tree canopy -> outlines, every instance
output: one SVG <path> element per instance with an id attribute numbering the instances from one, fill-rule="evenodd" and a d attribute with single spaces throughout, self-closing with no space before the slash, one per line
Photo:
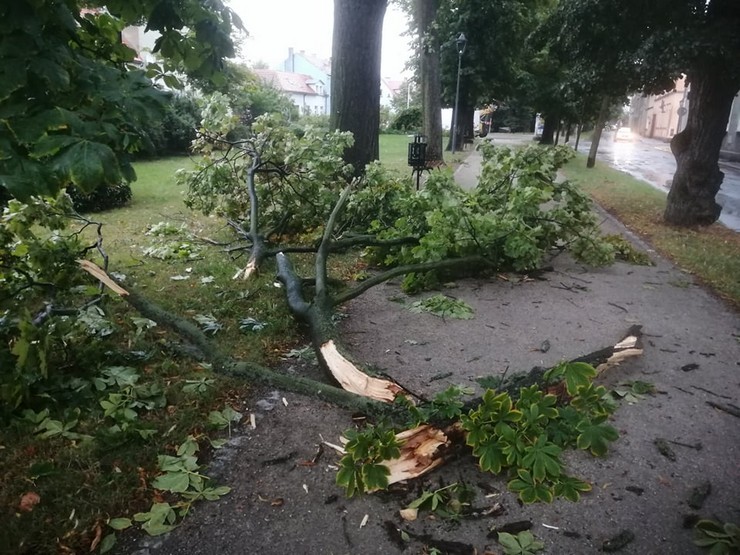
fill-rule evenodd
<path id="1" fill-rule="evenodd" d="M 217 79 L 225 58 L 235 55 L 231 29 L 242 24 L 220 0 L 187 0 L 175 3 L 158 0 L 127 1 L 123 0 L 84 2 L 80 0 L 18 0 L 0 5 L 0 147 L 0 184 L 17 198 L 28 198 L 31 194 L 52 193 L 71 184 L 87 192 L 104 183 L 135 179 L 129 156 L 142 147 L 144 125 L 160 118 L 164 111 L 166 93 L 152 86 L 151 78 L 163 77 L 170 86 L 178 82 L 168 71 L 176 70 L 199 79 Z M 166 59 L 166 64 L 143 67 L 135 58 L 136 53 L 119 39 L 124 26 L 146 22 L 146 29 L 160 33 L 153 51 Z"/>

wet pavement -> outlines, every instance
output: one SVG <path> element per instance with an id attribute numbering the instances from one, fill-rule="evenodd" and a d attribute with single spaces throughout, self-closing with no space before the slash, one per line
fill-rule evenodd
<path id="1" fill-rule="evenodd" d="M 612 133 L 605 133 L 600 141 L 597 163 L 605 163 L 616 169 L 631 175 L 666 193 L 670 188 L 676 164 L 668 143 L 660 140 L 637 137 L 631 142 L 614 142 Z M 726 176 L 715 200 L 723 207 L 720 217 L 720 222 L 734 231 L 740 231 L 740 163 L 734 162 L 720 161 L 720 167 Z M 456 171 L 455 178 L 463 187 L 472 188 L 477 184 L 477 178 L 480 167 L 480 154 L 474 150 Z M 492 134 L 487 137 L 496 144 L 507 145 L 530 144 L 533 137 L 529 134 Z M 578 150 L 582 153 L 587 153 L 590 147 L 590 142 L 581 140 Z M 575 143 L 571 139 L 570 146 Z"/>
<path id="2" fill-rule="evenodd" d="M 614 133 L 605 133 L 599 145 L 597 161 L 605 162 L 611 166 L 647 183 L 657 189 L 667 193 L 670 188 L 676 168 L 676 163 L 668 143 L 660 140 L 637 137 L 631 142 L 614 142 L 613 137 Z M 716 201 L 723 207 L 719 221 L 734 231 L 740 231 L 740 163 L 720 160 L 720 168 L 725 175 L 721 188 L 716 197 Z M 579 151 L 587 153 L 591 142 L 582 142 L 579 146 Z"/>

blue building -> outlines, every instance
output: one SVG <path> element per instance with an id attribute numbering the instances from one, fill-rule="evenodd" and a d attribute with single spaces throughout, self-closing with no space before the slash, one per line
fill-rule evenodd
<path id="1" fill-rule="evenodd" d="M 323 109 L 322 114 L 329 114 L 331 104 L 330 100 L 331 82 L 331 61 L 322 59 L 313 55 L 307 54 L 302 50 L 296 53 L 292 47 L 288 50 L 288 57 L 283 63 L 282 71 L 289 73 L 308 75 L 311 79 L 309 83 L 311 87 L 316 93 L 322 97 Z"/>

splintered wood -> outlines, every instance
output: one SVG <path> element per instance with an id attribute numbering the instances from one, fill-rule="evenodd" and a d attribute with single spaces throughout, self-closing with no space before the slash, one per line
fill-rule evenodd
<path id="1" fill-rule="evenodd" d="M 597 375 L 603 372 L 619 365 L 625 360 L 634 357 L 642 355 L 643 351 L 641 336 L 641 332 L 638 327 L 613 347 L 613 353 L 606 361 L 596 367 Z"/>
<path id="2" fill-rule="evenodd" d="M 401 454 L 399 458 L 383 461 L 390 471 L 387 483 L 391 484 L 418 477 L 443 464 L 444 460 L 440 448 L 450 446 L 450 440 L 442 430 L 428 425 L 422 425 L 415 428 L 398 433 L 396 437 L 401 444 Z"/>
<path id="3" fill-rule="evenodd" d="M 393 382 L 369 376 L 361 371 L 339 352 L 333 340 L 329 340 L 320 347 L 321 353 L 330 371 L 341 387 L 347 391 L 382 402 L 392 403 L 397 395 L 404 392 L 402 388 Z"/>
<path id="4" fill-rule="evenodd" d="M 233 278 L 235 280 L 240 278 L 245 281 L 249 279 L 251 276 L 257 272 L 257 261 L 252 258 L 244 268 L 237 271 Z"/>
<path id="5" fill-rule="evenodd" d="M 116 282 L 111 279 L 105 271 L 97 265 L 90 261 L 85 259 L 78 259 L 77 262 L 81 267 L 85 271 L 97 279 L 114 292 L 120 296 L 124 296 L 130 294 L 126 290 L 119 286 Z"/>

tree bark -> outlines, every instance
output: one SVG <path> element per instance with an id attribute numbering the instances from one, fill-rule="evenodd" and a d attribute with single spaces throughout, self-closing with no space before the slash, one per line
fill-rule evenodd
<path id="1" fill-rule="evenodd" d="M 466 138 L 471 140 L 475 135 L 473 118 L 475 109 L 473 105 L 465 101 L 463 92 L 461 90 L 460 99 L 459 112 L 456 117 L 453 113 L 453 119 L 456 123 L 457 129 L 455 151 L 460 151 L 464 150 L 465 142 Z M 446 150 L 452 150 L 452 138 L 453 134 L 451 130 Z"/>
<path id="2" fill-rule="evenodd" d="M 608 111 L 610 100 L 607 96 L 603 96 L 601 105 L 595 126 L 591 146 L 587 160 L 587 168 L 593 168 L 595 164 L 598 148 Z"/>
<path id="3" fill-rule="evenodd" d="M 423 125 L 424 134 L 427 139 L 426 156 L 427 164 L 431 166 L 443 165 L 441 106 L 441 85 L 439 47 L 438 42 L 431 31 L 438 7 L 439 0 L 414 0 L 414 7 L 419 43 L 421 91 L 422 95 Z"/>
<path id="4" fill-rule="evenodd" d="M 354 167 L 355 176 L 364 173 L 365 165 L 379 158 L 380 93 L 380 82 L 382 31 L 383 22 L 388 0 L 335 0 L 332 57 L 331 103 L 330 127 L 334 130 L 351 131 L 354 136 L 354 145 L 345 151 L 343 159 Z"/>
<path id="5" fill-rule="evenodd" d="M 554 142 L 554 136 L 557 124 L 559 117 L 556 115 L 546 115 L 544 119 L 544 123 L 542 135 L 539 144 L 548 145 L 552 145 Z"/>
<path id="6" fill-rule="evenodd" d="M 709 225 L 718 220 L 722 207 L 716 203 L 715 198 L 725 176 L 718 166 L 719 154 L 733 100 L 738 90 L 737 78 L 729 80 L 716 65 L 693 70 L 689 74 L 690 90 L 688 94 L 690 105 L 686 128 L 671 139 L 671 149 L 678 164 L 668 196 L 664 216 L 666 223 L 681 226 Z"/>

